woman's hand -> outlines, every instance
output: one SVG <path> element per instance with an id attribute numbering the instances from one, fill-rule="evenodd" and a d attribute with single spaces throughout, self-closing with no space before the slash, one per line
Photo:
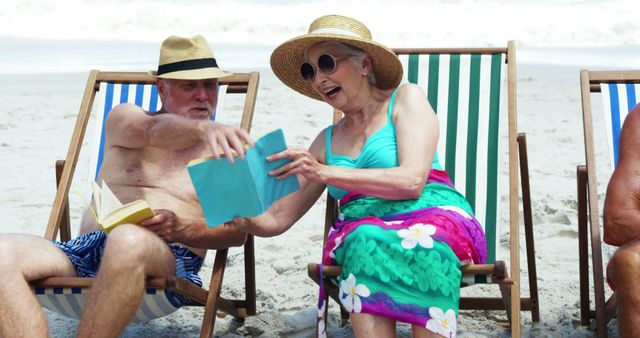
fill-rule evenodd
<path id="1" fill-rule="evenodd" d="M 282 159 L 290 159 L 291 162 L 269 172 L 269 175 L 274 176 L 278 179 L 283 179 L 296 174 L 304 176 L 307 180 L 318 183 L 322 183 L 325 178 L 323 174 L 327 167 L 317 161 L 315 157 L 310 154 L 309 151 L 301 147 L 293 147 L 279 153 L 272 155 L 267 158 L 268 161 L 274 161 Z"/>

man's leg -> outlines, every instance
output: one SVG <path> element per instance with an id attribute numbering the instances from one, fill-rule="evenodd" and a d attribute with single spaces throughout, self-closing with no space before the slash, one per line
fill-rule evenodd
<path id="1" fill-rule="evenodd" d="M 85 303 L 78 332 L 78 337 L 115 337 L 119 336 L 135 314 L 142 299 L 146 278 L 173 275 L 175 274 L 175 257 L 165 242 L 150 231 L 135 225 L 121 225 L 110 233 L 107 239 L 105 250 L 96 279 Z"/>
<path id="2" fill-rule="evenodd" d="M 0 337 L 48 337 L 48 326 L 46 318 L 28 285 L 28 281 L 54 276 L 65 277 L 75 276 L 75 270 L 65 253 L 45 238 L 30 235 L 8 234 L 2 234 L 0 238 L 0 298 L 3 302 L 0 306 Z"/>
<path id="3" fill-rule="evenodd" d="M 640 337 L 640 242 L 636 241 L 628 244 L 620 248 L 616 251 L 609 264 L 608 269 L 608 275 L 614 286 L 618 295 L 618 328 L 620 337 Z"/>

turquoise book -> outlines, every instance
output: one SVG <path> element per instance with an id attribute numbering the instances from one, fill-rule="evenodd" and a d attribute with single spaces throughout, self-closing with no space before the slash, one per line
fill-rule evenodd
<path id="1" fill-rule="evenodd" d="M 268 175 L 269 171 L 280 167 L 291 161 L 286 159 L 270 162 L 266 160 L 267 156 L 280 152 L 287 149 L 283 131 L 279 129 L 267 134 L 257 140 L 254 147 L 248 148 L 244 159 L 234 157 L 234 163 L 229 162 L 225 157 L 218 159 L 211 157 L 196 159 L 190 162 L 187 167 L 206 220 L 209 227 L 214 227 L 232 220 L 236 217 L 254 217 L 263 213 L 277 200 L 299 189 L 299 183 L 295 175 L 280 180 Z"/>

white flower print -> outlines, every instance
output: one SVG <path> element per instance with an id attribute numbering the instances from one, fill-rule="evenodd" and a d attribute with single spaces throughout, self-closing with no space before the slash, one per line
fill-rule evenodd
<path id="1" fill-rule="evenodd" d="M 342 241 L 342 237 L 338 237 L 337 239 L 336 237 L 335 243 L 332 250 L 330 250 L 329 255 L 329 257 L 335 259 L 335 251 L 340 245 Z"/>
<path id="2" fill-rule="evenodd" d="M 468 212 L 461 208 L 456 206 L 441 206 L 437 207 L 443 210 L 446 210 L 455 212 L 459 214 L 467 219 L 472 219 L 472 217 Z"/>
<path id="3" fill-rule="evenodd" d="M 356 284 L 356 279 L 354 275 L 350 273 L 347 279 L 341 281 L 340 290 L 340 298 L 341 302 L 348 312 L 353 312 L 358 313 L 362 311 L 362 306 L 361 297 L 367 298 L 370 294 L 370 290 L 366 285 L 362 284 Z"/>
<path id="4" fill-rule="evenodd" d="M 434 243 L 431 236 L 435 234 L 436 230 L 435 226 L 431 224 L 415 224 L 406 229 L 402 229 L 397 231 L 398 236 L 404 239 L 400 242 L 402 247 L 409 250 L 414 248 L 418 244 L 425 248 L 433 248 Z"/>
<path id="5" fill-rule="evenodd" d="M 456 318 L 454 310 L 450 309 L 445 312 L 441 309 L 437 307 L 429 307 L 429 314 L 432 318 L 426 323 L 426 328 L 443 336 L 448 337 L 456 337 Z"/>
<path id="6" fill-rule="evenodd" d="M 389 225 L 396 225 L 401 224 L 405 221 L 400 220 L 397 220 L 393 221 L 386 221 L 385 223 Z"/>

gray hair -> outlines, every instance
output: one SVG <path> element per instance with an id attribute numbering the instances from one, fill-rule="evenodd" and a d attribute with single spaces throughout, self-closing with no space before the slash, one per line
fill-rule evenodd
<path id="1" fill-rule="evenodd" d="M 305 60 L 308 60 L 307 55 L 308 50 L 313 47 L 319 47 L 330 48 L 335 50 L 342 55 L 347 56 L 352 63 L 357 66 L 361 66 L 366 57 L 370 55 L 365 51 L 359 48 L 352 45 L 340 42 L 334 41 L 324 41 L 313 44 L 305 50 Z M 376 86 L 376 80 L 375 75 L 372 70 L 367 76 L 368 82 L 372 85 Z"/>

